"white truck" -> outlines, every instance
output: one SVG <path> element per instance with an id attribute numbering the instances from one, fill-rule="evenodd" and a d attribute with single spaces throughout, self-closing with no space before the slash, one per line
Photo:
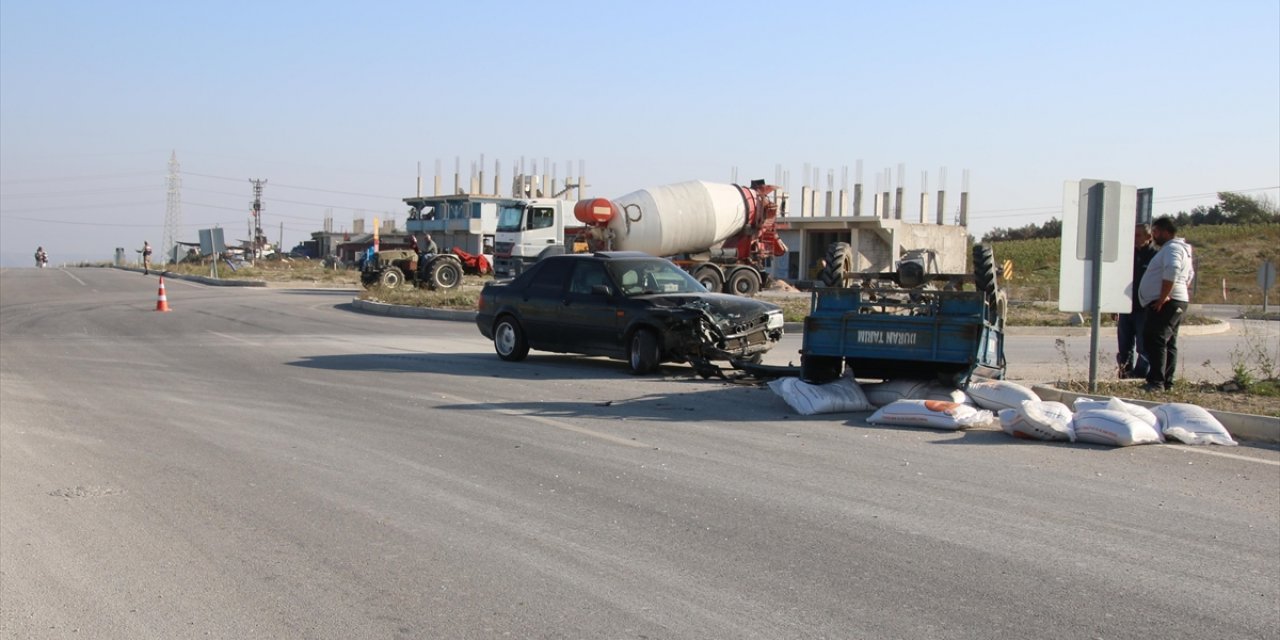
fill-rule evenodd
<path id="1" fill-rule="evenodd" d="M 501 211 L 495 243 L 495 274 L 501 277 L 518 273 L 513 265 L 534 263 L 541 256 L 570 251 L 636 251 L 669 258 L 695 276 L 709 290 L 751 296 L 768 283 L 767 261 L 787 252 L 776 231 L 776 218 L 785 214 L 785 200 L 780 202 L 775 187 L 756 180 L 749 186 L 691 181 L 639 190 L 612 200 L 597 198 L 579 201 L 573 208 L 573 220 L 568 217 L 568 201 L 532 200 Z M 506 257 L 512 269 L 499 269 Z"/>
<path id="2" fill-rule="evenodd" d="M 570 242 L 585 229 L 571 215 L 575 202 L 570 200 L 547 198 L 536 198 L 502 203 L 499 208 L 494 244 L 494 275 L 499 278 L 510 278 L 520 274 L 525 268 L 544 256 L 565 253 L 566 237 Z"/>

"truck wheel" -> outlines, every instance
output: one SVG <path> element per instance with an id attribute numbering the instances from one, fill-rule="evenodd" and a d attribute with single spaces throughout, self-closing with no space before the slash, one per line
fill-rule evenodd
<path id="1" fill-rule="evenodd" d="M 429 267 L 429 284 L 431 289 L 450 289 L 459 286 L 462 276 L 462 270 L 459 264 L 450 259 L 442 258 L 437 260 Z"/>
<path id="2" fill-rule="evenodd" d="M 724 281 L 722 273 L 717 267 L 710 265 L 703 265 L 695 270 L 693 276 L 710 292 L 717 293 L 722 291 L 724 287 Z"/>
<path id="3" fill-rule="evenodd" d="M 838 379 L 843 371 L 843 360 L 839 357 L 801 355 L 801 379 L 811 384 L 824 384 Z"/>
<path id="4" fill-rule="evenodd" d="M 729 292 L 737 295 L 750 297 L 759 293 L 761 285 L 761 279 L 759 274 L 753 268 L 738 268 L 731 273 L 728 283 Z"/>
<path id="5" fill-rule="evenodd" d="M 992 248 L 985 244 L 977 244 L 972 248 L 973 266 L 977 290 L 985 293 L 993 298 L 996 291 L 996 275 L 994 259 Z"/>
<path id="6" fill-rule="evenodd" d="M 393 267 L 387 267 L 380 275 L 378 279 L 379 285 L 384 288 L 393 289 L 402 285 L 405 280 L 403 273 L 399 268 Z"/>
<path id="7" fill-rule="evenodd" d="M 629 353 L 629 363 L 633 373 L 640 375 L 651 373 L 658 367 L 660 360 L 660 353 L 657 335 L 650 329 L 640 329 L 633 334 L 630 344 Z"/>
<path id="8" fill-rule="evenodd" d="M 494 328 L 493 337 L 496 354 L 504 361 L 521 361 L 528 355 L 529 345 L 517 320 L 513 317 L 508 315 L 500 318 Z"/>
<path id="9" fill-rule="evenodd" d="M 825 265 L 819 275 L 820 280 L 828 287 L 843 287 L 845 282 L 845 275 L 853 272 L 853 250 L 849 243 L 839 242 L 830 244 L 825 259 Z"/>

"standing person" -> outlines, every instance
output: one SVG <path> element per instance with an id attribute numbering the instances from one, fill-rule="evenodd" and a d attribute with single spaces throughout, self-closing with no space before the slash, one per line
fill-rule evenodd
<path id="1" fill-rule="evenodd" d="M 1144 343 L 1143 330 L 1144 310 L 1139 300 L 1138 288 L 1148 265 L 1158 251 L 1152 243 L 1151 228 L 1147 223 L 1138 223 L 1135 228 L 1132 286 L 1131 296 L 1132 300 L 1130 313 L 1117 315 L 1118 350 L 1117 355 L 1119 378 L 1145 378 L 1149 370 L 1149 361 Z"/>
<path id="2" fill-rule="evenodd" d="M 144 246 L 142 250 L 142 257 L 144 269 L 144 275 L 149 275 L 150 262 L 152 253 L 152 250 L 149 242 L 144 240 Z"/>
<path id="3" fill-rule="evenodd" d="M 1155 220 L 1152 226 L 1152 238 L 1160 247 L 1140 280 L 1139 294 L 1144 310 L 1143 339 L 1150 365 L 1143 390 L 1150 392 L 1172 389 L 1176 365 L 1178 329 L 1189 305 L 1188 285 L 1194 277 L 1191 246 L 1182 238 L 1175 237 L 1177 229 L 1171 218 L 1164 216 Z"/>

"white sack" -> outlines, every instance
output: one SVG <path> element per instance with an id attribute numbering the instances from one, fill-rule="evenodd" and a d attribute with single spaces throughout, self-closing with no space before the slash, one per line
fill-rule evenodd
<path id="1" fill-rule="evenodd" d="M 769 387 L 795 410 L 802 415 L 809 415 L 829 413 L 868 411 L 874 409 L 853 378 L 845 376 L 826 384 L 816 385 L 808 383 L 794 377 L 779 378 L 768 383 Z"/>
<path id="2" fill-rule="evenodd" d="M 1002 428 L 1005 432 L 1015 437 L 1040 440 L 1057 441 L 1067 440 L 1074 441 L 1076 437 L 1072 427 L 1073 413 L 1064 403 L 1053 401 L 1023 401 L 1018 409 L 1004 409 L 998 413 Z"/>
<path id="3" fill-rule="evenodd" d="M 1040 401 L 1040 399 L 1031 389 L 1012 382 L 1000 380 L 972 383 L 967 388 L 967 393 L 979 407 L 993 411 L 998 411 L 1004 409 L 1019 409 L 1023 401 Z"/>
<path id="4" fill-rule="evenodd" d="M 1208 411 L 1197 405 L 1181 403 L 1168 403 L 1156 407 L 1153 412 L 1157 417 L 1164 435 L 1187 444 L 1200 445 L 1215 444 L 1233 446 L 1237 444 L 1223 425 Z"/>
<path id="5" fill-rule="evenodd" d="M 872 424 L 919 426 L 955 430 L 988 424 L 993 420 L 993 414 L 989 411 L 978 409 L 972 406 L 953 402 L 929 400 L 915 400 L 909 399 L 895 401 L 879 409 L 866 420 Z"/>
<path id="6" fill-rule="evenodd" d="M 1075 411 L 1080 412 L 1098 409 L 1105 409 L 1122 411 L 1140 419 L 1156 429 L 1159 434 L 1160 426 L 1157 417 L 1152 411 L 1140 405 L 1126 402 L 1118 398 L 1113 397 L 1106 400 L 1097 400 L 1081 397 L 1074 401 Z"/>
<path id="7" fill-rule="evenodd" d="M 961 390 L 937 381 L 904 379 L 896 379 L 883 382 L 865 385 L 862 388 L 868 400 L 877 407 L 886 405 L 901 399 L 937 400 L 966 404 L 970 403 L 968 396 Z"/>
<path id="8" fill-rule="evenodd" d="M 1075 414 L 1073 428 L 1076 435 L 1076 441 L 1116 446 L 1126 446 L 1161 442 L 1161 438 L 1154 428 L 1142 420 L 1124 411 L 1108 409 L 1093 409 Z"/>

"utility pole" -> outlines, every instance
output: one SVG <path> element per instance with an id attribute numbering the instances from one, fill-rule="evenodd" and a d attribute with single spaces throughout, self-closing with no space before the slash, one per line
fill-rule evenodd
<path id="1" fill-rule="evenodd" d="M 261 258 L 263 249 L 267 243 L 267 240 L 262 229 L 261 218 L 262 204 L 261 199 L 264 186 L 268 180 L 262 179 L 249 179 L 253 186 L 254 198 L 252 203 L 253 221 L 253 231 L 252 250 L 254 259 Z"/>
<path id="2" fill-rule="evenodd" d="M 180 165 L 176 160 L 176 150 L 171 153 L 171 157 L 168 164 L 169 168 L 167 183 L 166 211 L 161 250 L 165 252 L 164 256 L 161 260 L 161 264 L 167 263 L 172 256 L 174 249 L 177 245 L 177 235 L 182 225 Z"/>

